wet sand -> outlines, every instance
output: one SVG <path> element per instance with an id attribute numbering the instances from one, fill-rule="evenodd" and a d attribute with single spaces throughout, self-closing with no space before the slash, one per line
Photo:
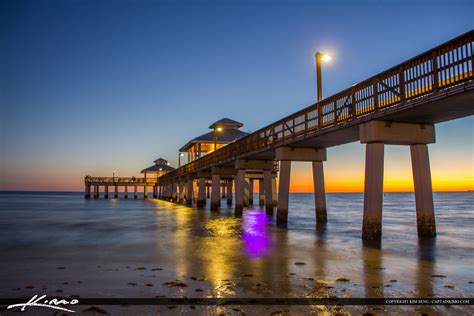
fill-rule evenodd
<path id="1" fill-rule="evenodd" d="M 359 223 L 331 232 L 332 223 L 322 227 L 310 226 L 296 227 L 298 221 L 289 224 L 288 228 L 277 227 L 271 217 L 267 217 L 262 209 L 245 210 L 243 218 L 233 218 L 233 209 L 223 209 L 215 213 L 156 200 L 84 200 L 74 195 L 80 202 L 60 201 L 69 205 L 72 214 L 63 214 L 65 206 L 51 206 L 51 200 L 35 213 L 17 210 L 15 220 L 24 222 L 24 228 L 17 228 L 18 235 L 12 236 L 13 228 L 7 229 L 8 219 L 15 211 L 2 211 L 2 227 L 8 230 L 1 235 L 2 248 L 0 297 L 30 297 L 36 294 L 46 294 L 50 297 L 148 297 L 274 298 L 295 297 L 471 297 L 474 292 L 474 278 L 470 265 L 474 260 L 468 246 L 449 247 L 449 236 L 439 235 L 437 239 L 419 240 L 413 233 L 413 227 L 406 231 L 406 242 L 401 242 L 391 235 L 390 225 L 384 225 L 384 238 L 380 244 L 364 244 L 358 236 Z M 159 314 L 180 315 L 184 313 L 237 315 L 334 314 L 436 314 L 469 315 L 473 310 L 468 306 L 227 306 L 223 307 L 203 306 L 100 306 L 95 310 L 88 306 L 73 306 L 78 313 L 104 315 Z M 34 314 L 53 315 L 49 310 L 33 309 Z"/>

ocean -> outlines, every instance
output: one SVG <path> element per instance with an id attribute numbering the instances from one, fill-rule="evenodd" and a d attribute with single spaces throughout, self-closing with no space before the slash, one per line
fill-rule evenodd
<path id="1" fill-rule="evenodd" d="M 209 212 L 209 199 L 206 209 L 198 209 L 154 199 L 85 199 L 82 193 L 24 192 L 0 192 L 0 298 L 30 297 L 35 294 L 80 298 L 143 297 L 282 298 L 311 297 L 370 298 L 430 297 L 439 298 L 472 298 L 474 293 L 474 192 L 434 193 L 438 237 L 430 239 L 417 238 L 414 193 L 384 193 L 384 202 L 382 239 L 380 243 L 364 243 L 361 238 L 363 195 L 359 193 L 327 193 L 328 223 L 322 227 L 315 224 L 313 194 L 290 194 L 288 227 L 280 227 L 275 224 L 275 216 L 268 216 L 257 206 L 245 210 L 242 218 L 235 218 L 223 199 L 220 212 Z M 150 314 L 216 314 L 223 313 L 272 314 L 345 313 L 349 314 L 372 313 L 416 313 L 466 315 L 472 313 L 472 306 L 230 306 L 96 306 L 111 315 Z M 76 305 L 78 311 L 91 312 L 91 306 Z M 30 311 L 49 315 L 51 311 L 39 309 Z"/>

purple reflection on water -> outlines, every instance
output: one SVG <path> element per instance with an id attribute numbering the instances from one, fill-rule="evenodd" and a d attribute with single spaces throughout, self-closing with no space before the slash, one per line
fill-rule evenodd
<path id="1" fill-rule="evenodd" d="M 265 212 L 254 210 L 249 210 L 243 214 L 243 233 L 244 247 L 246 255 L 252 259 L 256 259 L 264 256 L 268 250 L 269 244 L 269 240 L 268 233 L 266 229 L 267 219 Z"/>

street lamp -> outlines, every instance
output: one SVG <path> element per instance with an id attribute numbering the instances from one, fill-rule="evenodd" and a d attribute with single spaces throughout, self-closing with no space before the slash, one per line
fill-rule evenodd
<path id="1" fill-rule="evenodd" d="M 214 152 L 217 148 L 218 132 L 221 132 L 223 130 L 222 127 L 218 127 L 214 129 Z"/>
<path id="2" fill-rule="evenodd" d="M 322 91 L 321 66 L 321 62 L 329 62 L 332 58 L 331 56 L 325 53 L 316 52 L 315 56 L 316 64 L 317 85 L 317 100 L 318 102 L 322 100 Z"/>
<path id="3" fill-rule="evenodd" d="M 178 165 L 179 168 L 181 165 L 181 157 L 184 157 L 184 153 L 179 153 L 178 158 L 179 162 Z"/>

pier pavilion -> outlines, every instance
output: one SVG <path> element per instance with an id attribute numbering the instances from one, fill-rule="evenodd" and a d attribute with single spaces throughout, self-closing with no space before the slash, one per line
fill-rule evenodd
<path id="1" fill-rule="evenodd" d="M 216 150 L 247 135 L 247 133 L 240 130 L 243 124 L 228 118 L 223 118 L 209 125 L 209 127 L 212 131 L 197 137 L 189 141 L 179 149 L 180 154 L 182 153 L 186 153 L 188 157 L 188 163 Z"/>

